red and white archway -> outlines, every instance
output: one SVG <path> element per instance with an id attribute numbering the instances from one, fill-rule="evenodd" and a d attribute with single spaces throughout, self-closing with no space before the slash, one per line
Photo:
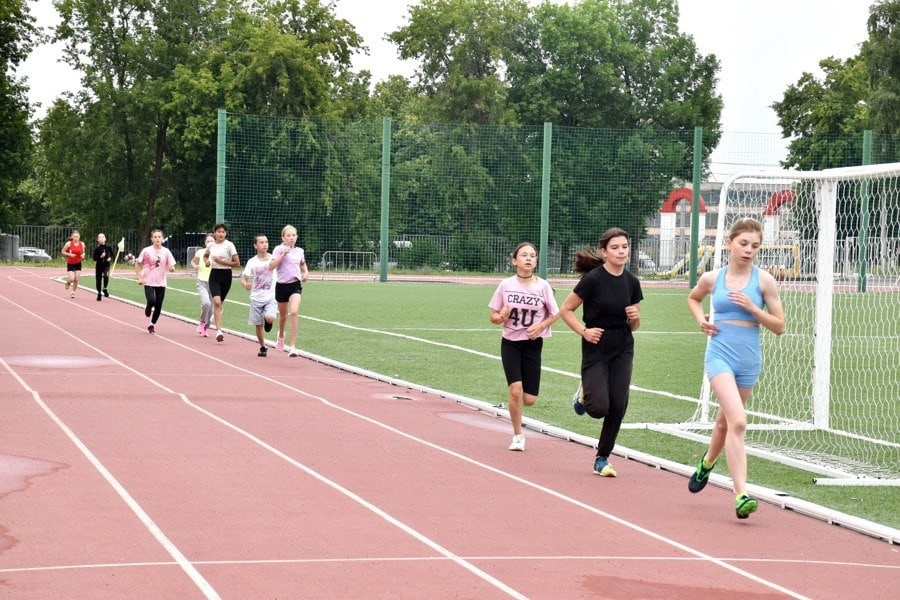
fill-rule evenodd
<path id="1" fill-rule="evenodd" d="M 663 268 L 670 268 L 675 264 L 674 247 L 673 242 L 676 234 L 677 218 L 677 208 L 680 202 L 685 201 L 690 208 L 692 202 L 693 192 L 690 188 L 683 187 L 672 190 L 660 208 L 660 244 L 659 265 Z M 700 201 L 699 230 L 705 231 L 705 221 L 707 210 L 705 202 L 701 196 Z"/>
<path id="2" fill-rule="evenodd" d="M 763 245 L 770 245 L 776 244 L 781 230 L 781 223 L 782 217 L 781 210 L 784 205 L 796 201 L 793 189 L 785 189 L 774 192 L 769 199 L 763 213 Z"/>

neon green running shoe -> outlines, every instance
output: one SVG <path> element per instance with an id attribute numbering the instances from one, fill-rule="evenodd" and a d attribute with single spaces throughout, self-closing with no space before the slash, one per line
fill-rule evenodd
<path id="1" fill-rule="evenodd" d="M 743 494 L 736 498 L 735 510 L 738 519 L 745 519 L 758 509 L 758 501 L 745 494 Z"/>

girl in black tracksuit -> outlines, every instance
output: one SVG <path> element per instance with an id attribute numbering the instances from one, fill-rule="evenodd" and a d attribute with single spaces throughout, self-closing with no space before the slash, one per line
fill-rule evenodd
<path id="1" fill-rule="evenodd" d="M 639 303 L 643 298 L 639 280 L 624 268 L 630 257 L 629 236 L 623 229 L 611 228 L 602 235 L 596 252 L 585 250 L 577 253 L 573 269 L 583 276 L 560 308 L 560 317 L 571 329 L 582 337 L 581 387 L 573 403 L 574 412 L 603 420 L 594 463 L 594 472 L 605 477 L 616 477 L 616 472 L 608 460 L 613 448 L 627 409 L 634 357 L 634 339 L 632 334 L 640 325 Z M 583 305 L 583 323 L 573 312 Z"/>
<path id="2" fill-rule="evenodd" d="M 113 260 L 114 254 L 112 247 L 106 244 L 106 238 L 105 234 L 101 233 L 97 235 L 97 245 L 94 249 L 92 255 L 95 265 L 95 276 L 97 295 L 97 301 L 101 301 L 103 296 L 109 297 L 108 291 L 109 275 L 111 261 Z"/>

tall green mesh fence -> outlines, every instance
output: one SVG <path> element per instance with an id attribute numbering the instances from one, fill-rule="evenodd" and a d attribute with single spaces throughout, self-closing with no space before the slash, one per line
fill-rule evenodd
<path id="1" fill-rule="evenodd" d="M 220 155 L 224 174 L 217 200 L 217 217 L 229 223 L 229 234 L 244 258 L 251 254 L 254 234 L 265 233 L 274 247 L 285 224 L 296 226 L 311 270 L 324 272 L 401 273 L 409 272 L 498 274 L 509 271 L 508 254 L 521 240 L 541 245 L 541 274 L 569 274 L 575 251 L 595 244 L 603 231 L 612 226 L 625 228 L 632 236 L 631 270 L 644 278 L 688 277 L 691 234 L 691 182 L 696 171 L 701 173 L 700 193 L 704 205 L 715 206 L 728 172 L 778 169 L 786 153 L 783 140 L 772 134 L 724 134 L 714 140 L 718 145 L 711 165 L 702 171 L 694 162 L 694 131 L 605 130 L 565 127 L 457 125 L 370 121 L 330 121 L 228 114 L 221 120 L 225 130 Z M 863 155 L 863 134 L 819 140 L 818 154 L 841 157 L 840 164 L 859 165 Z M 876 136 L 872 148 L 872 162 L 896 162 L 898 145 L 895 136 Z M 697 233 L 699 246 L 711 245 L 715 235 L 714 212 Z M 674 228 L 667 222 L 666 211 L 674 211 Z"/>
<path id="2" fill-rule="evenodd" d="M 548 273 L 568 273 L 576 250 L 595 243 L 606 227 L 621 226 L 633 234 L 635 259 L 649 255 L 636 249 L 647 235 L 647 227 L 676 180 L 691 178 L 693 132 L 606 131 L 569 128 L 552 129 L 549 195 L 541 194 L 545 174 L 544 127 L 407 124 L 400 122 L 390 126 L 390 189 L 386 205 L 388 271 L 436 271 L 460 273 L 502 273 L 509 270 L 508 254 L 519 241 L 541 242 L 543 233 L 548 241 L 544 267 Z M 220 208 L 231 237 L 245 256 L 250 252 L 253 234 L 265 233 L 275 245 L 285 224 L 296 226 L 311 269 L 376 271 L 381 265 L 383 124 L 379 122 L 334 122 L 228 114 L 226 121 L 225 184 Z M 543 220 L 542 202 L 549 203 Z"/>

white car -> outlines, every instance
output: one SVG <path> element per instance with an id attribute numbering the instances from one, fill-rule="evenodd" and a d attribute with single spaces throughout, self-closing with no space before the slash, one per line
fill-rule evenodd
<path id="1" fill-rule="evenodd" d="M 51 260 L 52 257 L 43 249 L 35 247 L 19 247 L 18 252 L 19 260 L 27 262 L 45 262 Z"/>

